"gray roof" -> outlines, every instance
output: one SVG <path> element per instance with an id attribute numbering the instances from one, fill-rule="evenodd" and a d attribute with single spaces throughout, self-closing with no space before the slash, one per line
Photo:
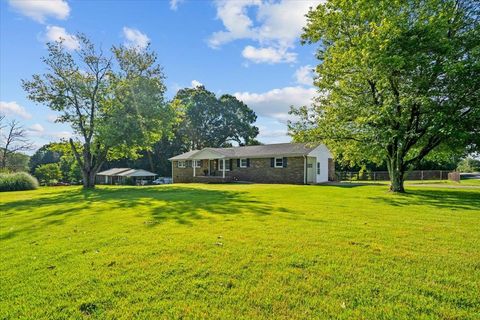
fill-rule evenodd
<path id="1" fill-rule="evenodd" d="M 196 154 L 204 150 L 208 150 L 219 154 L 219 158 L 248 158 L 259 157 L 282 156 L 300 156 L 307 155 L 318 146 L 317 144 L 303 143 L 282 143 L 278 144 L 261 145 L 251 146 L 234 147 L 226 148 L 207 148 L 200 150 L 189 151 L 189 152 L 170 158 L 169 160 L 184 160 L 195 159 Z"/>
<path id="2" fill-rule="evenodd" d="M 176 160 L 191 159 L 189 158 L 200 151 L 201 150 L 193 150 L 188 152 L 172 157 L 173 158 L 169 158 L 169 160 Z"/>
<path id="3" fill-rule="evenodd" d="M 156 176 L 157 174 L 141 169 L 132 169 L 127 171 L 119 173 L 118 176 L 133 177 L 143 177 Z"/>
<path id="4" fill-rule="evenodd" d="M 106 176 L 116 176 L 135 177 L 141 177 L 156 176 L 157 174 L 141 169 L 121 168 L 113 168 L 97 173 L 97 175 Z"/>
<path id="5" fill-rule="evenodd" d="M 132 170 L 129 168 L 114 168 L 110 169 L 97 173 L 97 175 L 112 176 L 118 175 L 120 173 L 125 171 Z"/>

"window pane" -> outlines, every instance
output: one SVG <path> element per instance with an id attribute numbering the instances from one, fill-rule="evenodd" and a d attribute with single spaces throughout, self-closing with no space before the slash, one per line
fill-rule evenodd
<path id="1" fill-rule="evenodd" d="M 283 158 L 275 158 L 275 166 L 278 167 L 283 167 Z"/>

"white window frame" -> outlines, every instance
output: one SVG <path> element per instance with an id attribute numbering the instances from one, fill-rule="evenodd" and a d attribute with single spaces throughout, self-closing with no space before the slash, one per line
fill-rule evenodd
<path id="1" fill-rule="evenodd" d="M 241 158 L 240 161 L 240 168 L 247 168 L 248 162 L 247 158 Z"/>
<path id="2" fill-rule="evenodd" d="M 321 166 L 320 162 L 317 162 L 317 166 L 316 171 L 317 171 L 317 175 L 320 175 L 321 173 Z"/>
<path id="3" fill-rule="evenodd" d="M 283 158 L 284 157 L 275 157 L 274 160 L 274 167 L 277 168 L 283 168 L 284 163 Z M 280 160 L 281 161 L 281 165 L 277 165 L 277 160 Z"/>
<path id="4" fill-rule="evenodd" d="M 178 163 L 178 168 L 186 168 L 186 161 L 182 160 L 179 160 Z"/>
<path id="5" fill-rule="evenodd" d="M 193 166 L 196 168 L 201 168 L 200 164 L 198 163 L 202 160 L 193 160 Z"/>
<path id="6" fill-rule="evenodd" d="M 229 159 L 225 159 L 225 171 L 230 171 L 231 168 L 227 168 L 227 162 L 229 167 L 230 165 L 230 161 Z M 219 170 L 223 171 L 223 160 L 221 159 L 219 159 Z"/>

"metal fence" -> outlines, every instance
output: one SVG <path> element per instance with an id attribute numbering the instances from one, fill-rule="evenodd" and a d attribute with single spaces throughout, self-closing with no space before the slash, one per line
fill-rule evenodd
<path id="1" fill-rule="evenodd" d="M 390 180 L 389 175 L 387 171 L 354 172 L 346 171 L 336 172 L 338 179 L 342 181 L 386 181 Z M 447 180 L 449 171 L 439 170 L 416 170 L 406 173 L 406 180 Z"/>

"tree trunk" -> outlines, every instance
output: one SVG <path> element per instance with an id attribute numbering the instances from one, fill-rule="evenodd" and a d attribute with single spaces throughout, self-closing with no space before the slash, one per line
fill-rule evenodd
<path id="1" fill-rule="evenodd" d="M 403 163 L 401 163 L 398 161 L 394 159 L 390 159 L 387 163 L 388 170 L 390 178 L 390 188 L 389 188 L 391 192 L 399 193 L 403 193 L 405 192 L 404 185 L 405 171 L 403 167 Z"/>
<path id="2" fill-rule="evenodd" d="M 390 187 L 390 191 L 393 192 L 399 193 L 403 193 L 405 192 L 404 185 L 404 174 L 405 173 L 400 170 L 392 170 L 394 171 L 390 173 L 390 182 L 391 180 Z"/>
<path id="3" fill-rule="evenodd" d="M 96 172 L 95 172 L 92 170 L 88 171 L 82 170 L 83 178 L 83 187 L 86 188 L 95 188 L 95 180 Z"/>
<path id="4" fill-rule="evenodd" d="M 151 151 L 147 151 L 147 156 L 149 163 L 151 172 L 155 172 L 155 170 L 152 157 L 152 153 Z"/>

